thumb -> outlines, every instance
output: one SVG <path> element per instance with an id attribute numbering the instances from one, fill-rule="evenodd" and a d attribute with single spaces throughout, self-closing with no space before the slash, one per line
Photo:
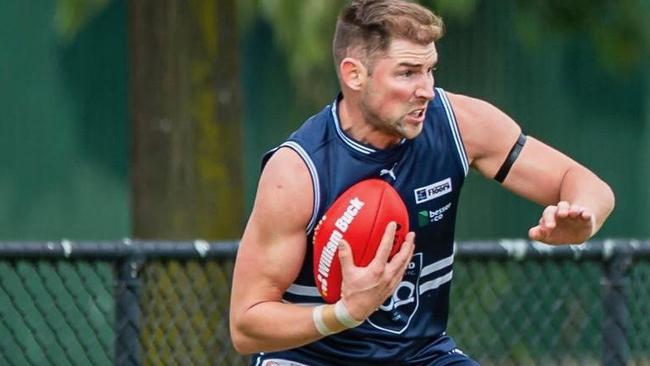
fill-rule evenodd
<path id="1" fill-rule="evenodd" d="M 530 228 L 528 234 L 530 239 L 532 240 L 539 241 L 543 241 L 546 237 L 546 232 L 542 229 L 540 225 L 537 225 L 537 226 Z"/>
<path id="2" fill-rule="evenodd" d="M 339 259 L 341 263 L 341 269 L 349 268 L 354 266 L 353 257 L 352 251 L 348 243 L 343 239 L 341 239 L 338 244 L 338 253 Z"/>

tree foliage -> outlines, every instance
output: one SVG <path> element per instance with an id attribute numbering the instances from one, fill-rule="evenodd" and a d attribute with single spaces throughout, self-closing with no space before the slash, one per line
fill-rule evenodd
<path id="1" fill-rule="evenodd" d="M 323 89 L 330 89 L 334 75 L 334 69 L 331 56 L 331 44 L 337 15 L 346 0 L 332 0 L 328 1 L 318 0 L 245 0 L 239 2 L 240 10 L 240 23 L 243 33 L 256 21 L 262 20 L 270 24 L 273 31 L 276 44 L 286 55 L 292 85 L 303 102 L 308 104 L 312 102 L 317 105 L 322 103 Z"/>
<path id="2" fill-rule="evenodd" d="M 57 0 L 56 11 L 54 20 L 56 31 L 62 39 L 68 41 L 74 38 L 79 31 L 95 16 L 107 7 L 111 0 Z"/>
<path id="3" fill-rule="evenodd" d="M 650 3 L 643 0 L 622 0 L 615 2 L 607 0 L 515 0 L 516 10 L 516 28 L 521 42 L 527 46 L 534 47 L 546 38 L 551 37 L 565 41 L 578 37 L 587 37 L 594 46 L 604 67 L 613 72 L 635 68 L 647 60 L 650 47 Z M 302 97 L 319 99 L 314 86 L 324 85 L 324 78 L 332 78 L 333 70 L 331 63 L 331 39 L 337 13 L 347 1 L 343 0 L 324 1 L 320 0 L 241 0 L 239 4 L 242 33 L 257 18 L 269 23 L 274 31 L 276 40 L 287 56 L 294 86 Z M 434 10 L 449 23 L 471 23 L 480 12 L 481 0 L 419 0 L 421 4 Z"/>
<path id="4" fill-rule="evenodd" d="M 601 62 L 605 68 L 613 72 L 633 69 L 648 60 L 650 45 L 650 3 L 644 0 L 622 0 L 614 2 L 606 0 L 576 0 L 569 2 L 562 0 L 517 0 L 517 4 L 520 14 L 518 26 L 525 42 L 529 44 L 536 42 L 550 34 L 564 38 L 570 38 L 580 35 L 586 35 L 597 51 Z"/>

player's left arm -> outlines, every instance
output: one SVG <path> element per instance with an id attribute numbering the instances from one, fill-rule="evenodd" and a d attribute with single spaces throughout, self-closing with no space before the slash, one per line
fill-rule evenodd
<path id="1" fill-rule="evenodd" d="M 612 190 L 605 182 L 584 166 L 557 150 L 534 138 L 528 136 L 502 182 L 504 187 L 530 200 L 546 206 L 537 224 L 529 229 L 529 238 L 551 244 L 561 244 L 582 243 L 594 235 L 601 227 L 613 209 L 615 199 Z M 448 95 L 454 110 L 471 166 L 490 179 L 496 177 L 521 135 L 521 128 L 507 115 L 489 103 L 473 98 L 449 93 Z"/>

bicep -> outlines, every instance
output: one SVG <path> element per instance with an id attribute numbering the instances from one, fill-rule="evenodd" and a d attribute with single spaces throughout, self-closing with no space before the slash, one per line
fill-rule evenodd
<path id="1" fill-rule="evenodd" d="M 586 169 L 564 154 L 534 138 L 528 137 L 527 141 L 503 183 L 503 186 L 517 194 L 543 205 L 556 204 L 560 199 L 563 179 L 570 169 Z"/>
<path id="2" fill-rule="evenodd" d="M 310 218 L 313 204 L 311 182 L 311 177 L 302 160 L 291 149 L 280 149 L 271 159 L 265 168 L 260 179 L 255 204 L 242 238 L 237 256 L 233 278 L 232 299 L 231 305 L 236 313 L 240 314 L 259 303 L 271 301 L 281 301 L 282 295 L 296 277 L 303 262 L 306 250 L 306 236 L 305 229 Z"/>
<path id="3" fill-rule="evenodd" d="M 493 179 L 505 161 L 518 138 L 521 132 L 519 125 L 506 114 L 490 104 L 480 100 L 454 94 L 450 95 L 457 118 L 467 153 L 473 168 L 489 179 Z M 532 137 L 528 137 L 526 142 L 503 182 L 503 186 L 513 192 L 530 200 L 544 205 L 557 203 L 561 194 L 563 178 L 570 169 L 584 169 L 582 166 L 560 152 Z"/>

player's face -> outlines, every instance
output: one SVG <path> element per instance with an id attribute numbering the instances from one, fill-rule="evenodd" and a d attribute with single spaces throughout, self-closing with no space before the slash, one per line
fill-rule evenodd
<path id="1" fill-rule="evenodd" d="M 419 135 L 422 130 L 427 105 L 434 97 L 434 82 L 433 71 L 438 59 L 437 51 L 434 43 L 422 45 L 403 39 L 396 39 L 391 44 L 386 53 L 375 58 L 373 67 L 362 93 L 361 104 L 366 121 L 382 132 L 395 137 L 412 139 Z"/>

